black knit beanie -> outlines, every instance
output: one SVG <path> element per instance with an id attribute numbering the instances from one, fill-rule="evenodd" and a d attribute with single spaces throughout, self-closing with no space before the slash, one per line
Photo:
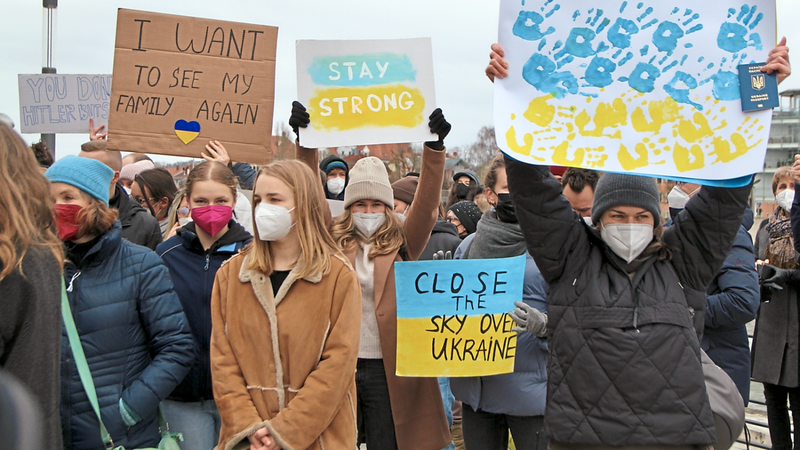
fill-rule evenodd
<path id="1" fill-rule="evenodd" d="M 599 180 L 595 189 L 592 210 L 592 221 L 596 224 L 600 223 L 601 216 L 609 209 L 618 206 L 631 206 L 640 207 L 647 210 L 653 214 L 655 221 L 654 226 L 661 224 L 661 211 L 659 203 L 659 192 L 655 179 L 650 177 L 609 173 L 605 173 Z"/>
<path id="2" fill-rule="evenodd" d="M 456 216 L 469 234 L 475 233 L 477 229 L 477 224 L 482 216 L 482 213 L 475 203 L 471 201 L 461 201 L 454 204 L 449 208 Z"/>

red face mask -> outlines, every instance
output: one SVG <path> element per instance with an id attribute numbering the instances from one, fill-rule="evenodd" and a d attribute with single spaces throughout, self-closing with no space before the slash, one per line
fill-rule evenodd
<path id="1" fill-rule="evenodd" d="M 55 204 L 54 207 L 59 237 L 63 241 L 71 241 L 79 237 L 78 235 L 80 227 L 76 222 L 76 217 L 82 208 L 80 205 L 72 204 Z"/>
<path id="2" fill-rule="evenodd" d="M 218 232 L 226 226 L 232 218 L 232 210 L 231 206 L 213 205 L 199 207 L 191 209 L 191 215 L 192 219 L 198 227 L 211 236 L 216 236 Z"/>

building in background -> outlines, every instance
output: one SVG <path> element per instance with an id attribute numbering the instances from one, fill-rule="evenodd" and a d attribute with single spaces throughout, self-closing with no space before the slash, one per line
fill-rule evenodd
<path id="1" fill-rule="evenodd" d="M 756 179 L 751 200 L 751 205 L 757 217 L 765 217 L 776 209 L 772 192 L 772 178 L 777 168 L 787 165 L 792 165 L 794 161 L 794 155 L 800 153 L 800 90 L 786 90 L 781 93 L 781 106 L 773 111 L 770 133 L 764 167 L 761 172 L 756 174 Z"/>

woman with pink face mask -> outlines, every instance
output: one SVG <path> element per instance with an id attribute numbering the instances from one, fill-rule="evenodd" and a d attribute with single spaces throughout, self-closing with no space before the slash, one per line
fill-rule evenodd
<path id="1" fill-rule="evenodd" d="M 220 418 L 213 397 L 210 361 L 211 317 L 211 297 L 215 276 L 222 263 L 236 254 L 252 240 L 252 236 L 232 218 L 237 196 L 235 176 L 229 168 L 218 162 L 207 161 L 196 166 L 190 173 L 187 179 L 185 193 L 192 222 L 177 230 L 176 235 L 157 246 L 157 251 L 167 266 L 190 325 L 195 349 L 195 360 L 192 369 L 183 381 L 162 404 L 172 431 L 183 433 L 185 441 L 180 446 L 185 449 L 210 450 L 216 446 L 219 438 Z"/>

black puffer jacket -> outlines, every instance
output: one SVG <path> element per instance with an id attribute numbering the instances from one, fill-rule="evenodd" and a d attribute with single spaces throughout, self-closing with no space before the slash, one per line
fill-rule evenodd
<path id="1" fill-rule="evenodd" d="M 125 193 L 120 184 L 117 184 L 114 197 L 109 200 L 109 205 L 118 210 L 122 233 L 122 238 L 135 244 L 147 247 L 154 251 L 161 242 L 162 238 L 161 230 L 158 221 L 145 209 L 136 203 Z"/>
<path id="2" fill-rule="evenodd" d="M 661 239 L 671 252 L 672 259 L 659 259 L 655 254 L 646 260 L 631 279 L 615 260 L 596 229 L 587 227 L 561 194 L 561 187 L 546 168 L 522 164 L 506 157 L 509 185 L 528 248 L 550 287 L 548 299 L 549 323 L 548 401 L 545 416 L 545 431 L 556 443 L 619 446 L 666 445 L 670 446 L 707 445 L 715 441 L 714 421 L 706 393 L 700 358 L 698 334 L 702 332 L 706 287 L 720 269 L 741 224 L 749 187 L 734 189 L 705 188 L 690 201 Z"/>

